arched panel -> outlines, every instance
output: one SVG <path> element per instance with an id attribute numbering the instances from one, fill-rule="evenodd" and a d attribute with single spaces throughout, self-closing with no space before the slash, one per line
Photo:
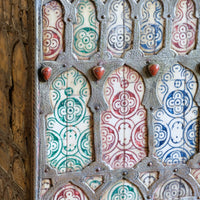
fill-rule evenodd
<path id="1" fill-rule="evenodd" d="M 197 91 L 197 82 L 196 78 L 193 73 L 189 70 L 183 67 L 179 64 L 176 64 L 171 67 L 169 71 L 165 73 L 157 83 L 157 97 L 159 101 L 162 106 L 153 113 L 154 139 L 154 153 L 163 163 L 168 165 L 180 163 L 186 163 L 188 159 L 196 153 L 198 148 L 198 108 L 196 102 L 194 101 L 194 97 Z"/>
<path id="2" fill-rule="evenodd" d="M 129 182 L 125 180 L 120 180 L 110 187 L 109 188 L 104 194 L 101 199 L 102 200 L 120 200 L 124 199 L 129 200 L 141 200 L 143 199 L 140 192 L 139 192 L 138 188 L 134 186 L 134 185 Z"/>
<path id="3" fill-rule="evenodd" d="M 46 60 L 55 60 L 58 56 L 63 50 L 63 40 L 64 28 L 63 13 L 61 4 L 57 1 L 50 1 L 50 2 L 44 5 L 43 8 L 43 59 Z"/>
<path id="4" fill-rule="evenodd" d="M 163 6 L 159 0 L 146 0 L 143 5 L 142 8 L 142 18 L 140 34 L 140 47 L 143 52 L 148 55 L 152 55 L 157 53 L 163 46 L 164 32 L 164 19 L 162 18 L 163 12 Z"/>
<path id="5" fill-rule="evenodd" d="M 176 8 L 176 13 L 175 18 L 173 22 L 172 38 L 172 42 L 171 46 L 178 54 L 182 55 L 186 54 L 191 51 L 195 47 L 196 39 L 197 24 L 197 20 L 194 16 L 195 12 L 195 9 L 194 4 L 192 0 L 179 0 L 177 5 Z"/>
<path id="6" fill-rule="evenodd" d="M 68 171 L 74 171 L 81 170 L 90 163 L 91 163 L 93 155 L 92 138 L 92 128 L 93 124 L 92 119 L 92 115 L 90 111 L 87 107 L 87 103 L 90 97 L 90 88 L 89 84 L 84 76 L 74 68 L 69 69 L 71 70 L 65 72 L 57 77 L 53 82 L 50 89 L 50 97 L 54 113 L 48 115 L 46 119 L 47 123 L 46 135 L 47 149 L 47 163 L 52 167 L 56 169 L 60 173 Z"/>
<path id="7" fill-rule="evenodd" d="M 77 21 L 74 25 L 74 33 L 73 50 L 77 57 L 81 60 L 86 60 L 88 59 L 98 51 L 99 33 L 99 22 L 97 21 L 95 8 L 94 3 L 89 0 L 80 0 L 80 3 L 78 4 L 77 13 Z"/>
<path id="8" fill-rule="evenodd" d="M 147 155 L 147 138 L 146 115 L 146 111 L 143 105 L 141 104 L 144 93 L 144 84 L 142 79 L 140 75 L 134 70 L 125 65 L 114 71 L 108 78 L 105 84 L 104 89 L 104 96 L 106 101 L 108 105 L 108 110 L 101 113 L 101 125 L 102 145 L 103 159 L 112 169 L 123 168 L 131 168 Z"/>
<path id="9" fill-rule="evenodd" d="M 110 2 L 109 15 L 109 20 L 107 25 L 108 29 L 107 31 L 108 35 L 108 51 L 110 51 L 115 57 L 119 57 L 123 56 L 124 52 L 125 52 L 131 48 L 131 46 L 133 39 L 133 23 L 131 19 L 131 9 L 129 3 L 125 0 L 114 0 Z"/>
<path id="10" fill-rule="evenodd" d="M 161 200 L 178 199 L 182 199 L 183 197 L 187 197 L 189 198 L 193 196 L 193 193 L 191 188 L 188 184 L 188 183 L 184 181 L 184 180 L 179 177 L 175 176 L 173 176 L 163 184 L 156 189 L 153 200 Z"/>
<path id="11" fill-rule="evenodd" d="M 53 198 L 53 200 L 88 200 L 87 196 L 86 196 L 82 190 L 75 186 L 69 183 L 70 184 L 68 184 L 62 188 L 58 190 L 55 194 Z"/>

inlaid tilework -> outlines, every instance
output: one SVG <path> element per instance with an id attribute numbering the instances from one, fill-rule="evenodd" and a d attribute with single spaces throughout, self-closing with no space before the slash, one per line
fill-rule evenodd
<path id="1" fill-rule="evenodd" d="M 129 3 L 125 0 L 115 0 L 111 2 L 110 6 L 109 15 L 108 28 L 107 32 L 108 36 L 108 51 L 109 51 L 116 57 L 121 57 L 125 51 L 126 51 L 131 48 L 132 39 L 133 35 L 132 21 L 130 17 L 131 14 L 130 7 Z"/>
<path id="2" fill-rule="evenodd" d="M 143 173 L 140 173 L 140 179 L 144 185 L 148 188 L 152 185 L 153 185 L 153 184 L 158 178 L 158 174 L 159 176 L 158 172 L 147 172 Z"/>
<path id="3" fill-rule="evenodd" d="M 109 188 L 102 197 L 101 200 L 141 200 L 143 199 L 139 191 L 134 185 L 129 182 L 125 180 L 120 180 L 110 187 Z"/>
<path id="4" fill-rule="evenodd" d="M 180 64 L 176 64 L 171 67 L 169 71 L 164 74 L 157 84 L 157 97 L 162 107 L 161 107 L 153 113 L 154 139 L 154 152 L 157 157 L 165 164 L 169 165 L 173 164 L 184 163 L 193 156 L 197 152 L 198 146 L 198 108 L 196 102 L 194 101 L 194 97 L 197 91 L 197 82 L 196 78 L 193 73 L 189 70 L 183 67 Z"/>
<path id="5" fill-rule="evenodd" d="M 140 42 L 141 50 L 146 54 L 150 55 L 155 54 L 162 48 L 163 44 L 163 39 L 164 21 L 162 17 L 163 12 L 163 8 L 162 5 L 159 0 L 146 0 L 143 5 L 142 10 L 142 20 L 140 34 Z"/>
<path id="6" fill-rule="evenodd" d="M 50 1 L 50 2 L 44 5 L 43 8 L 43 59 L 46 60 L 56 60 L 57 56 L 63 51 L 63 40 L 64 28 L 63 15 L 62 8 L 61 4 L 56 1 Z"/>
<path id="7" fill-rule="evenodd" d="M 77 11 L 77 21 L 74 25 L 74 33 L 73 50 L 77 57 L 84 60 L 89 59 L 93 54 L 97 52 L 98 48 L 99 36 L 99 22 L 97 21 L 95 8 L 94 3 L 89 0 L 80 0 L 80 3 L 78 4 Z"/>
<path id="8" fill-rule="evenodd" d="M 136 71 L 132 69 L 127 66 L 123 66 L 113 72 L 108 78 L 105 84 L 104 89 L 104 96 L 106 101 L 108 105 L 108 110 L 101 113 L 101 127 L 102 143 L 103 159 L 112 169 L 123 168 L 131 168 L 147 155 L 147 143 L 146 136 L 147 138 L 146 117 L 146 111 L 143 105 L 141 105 L 142 100 L 144 92 L 144 85 L 141 77 Z"/>
<path id="9" fill-rule="evenodd" d="M 195 14 L 195 9 L 194 4 L 192 0 L 179 0 L 176 9 L 176 15 L 173 23 L 172 40 L 172 49 L 174 49 L 178 54 L 182 55 L 186 54 L 192 50 L 193 48 L 194 50 L 196 40 L 197 20 L 194 16 Z"/>
<path id="10" fill-rule="evenodd" d="M 156 190 L 153 200 L 178 200 L 184 197 L 188 197 L 188 198 L 189 200 L 191 196 L 192 198 L 193 194 L 191 187 L 187 184 L 189 183 L 186 182 L 182 179 L 179 177 L 175 176 L 173 177 L 172 177 L 159 187 Z"/>
<path id="11" fill-rule="evenodd" d="M 191 169 L 191 174 L 200 185 L 200 169 Z"/>
<path id="12" fill-rule="evenodd" d="M 85 77 L 79 72 L 72 67 L 69 71 L 65 72 L 57 77 L 53 82 L 50 89 L 50 97 L 54 113 L 48 115 L 46 119 L 47 123 L 46 135 L 47 149 L 47 161 L 51 167 L 56 168 L 59 173 L 62 173 L 68 171 L 75 171 L 83 169 L 86 166 L 92 161 L 92 145 L 93 141 L 92 136 L 92 115 L 87 107 L 87 103 L 90 97 L 90 87 Z"/>
<path id="13" fill-rule="evenodd" d="M 102 185 L 103 181 L 103 177 L 101 176 L 96 176 L 94 177 L 86 177 L 85 180 L 86 184 L 93 190 L 95 191 L 96 190 Z"/>
<path id="14" fill-rule="evenodd" d="M 61 190 L 58 190 L 54 196 L 53 200 L 88 200 L 87 196 L 84 193 L 84 192 L 77 187 L 69 183 L 70 184 L 68 184 L 60 189 Z"/>

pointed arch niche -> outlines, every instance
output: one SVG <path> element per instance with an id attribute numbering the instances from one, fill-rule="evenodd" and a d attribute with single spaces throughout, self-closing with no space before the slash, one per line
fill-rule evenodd
<path id="1" fill-rule="evenodd" d="M 175 18 L 173 22 L 171 48 L 177 52 L 178 54 L 183 55 L 188 53 L 195 48 L 196 43 L 197 29 L 197 20 L 195 16 L 195 6 L 193 0 L 179 0 L 175 9 L 176 9 Z"/>
<path id="2" fill-rule="evenodd" d="M 123 168 L 131 168 L 140 161 L 147 155 L 147 136 L 146 111 L 142 103 L 145 87 L 142 78 L 136 71 L 125 65 L 115 70 L 108 78 L 104 86 L 104 97 L 108 106 L 108 110 L 101 113 L 101 127 L 102 145 L 103 159 L 112 169 Z"/>
<path id="3" fill-rule="evenodd" d="M 96 8 L 93 2 L 89 0 L 80 0 L 80 2 L 77 7 L 77 13 L 76 18 L 77 16 L 76 22 L 73 27 L 74 35 L 73 47 L 73 51 L 78 58 L 78 59 L 82 60 L 86 60 L 88 59 L 98 51 L 99 43 L 99 22 L 97 21 L 96 14 Z"/>
<path id="4" fill-rule="evenodd" d="M 131 8 L 129 2 L 126 0 L 112 0 L 110 4 L 109 11 L 109 15 L 107 27 L 108 41 L 108 47 L 107 45 L 108 51 L 109 51 L 116 57 L 120 57 L 124 55 L 125 52 L 131 48 L 133 39 L 133 23 L 131 17 Z"/>
<path id="5" fill-rule="evenodd" d="M 164 40 L 164 29 L 165 21 L 163 18 L 163 4 L 158 0 L 145 0 L 142 6 L 141 12 L 142 14 L 142 19 L 140 33 L 140 47 L 143 52 L 147 55 L 151 55 L 156 54 L 162 49 Z"/>
<path id="6" fill-rule="evenodd" d="M 43 5 L 43 59 L 46 60 L 50 60 L 54 61 L 63 50 L 64 44 L 64 30 L 63 11 L 62 6 L 60 2 L 58 1 L 53 0 Z"/>
<path id="7" fill-rule="evenodd" d="M 199 115 L 197 103 L 194 100 L 198 87 L 196 78 L 192 71 L 186 68 L 179 64 L 175 64 L 164 74 L 158 82 L 156 90 L 157 92 L 157 97 L 159 101 L 162 106 L 153 112 L 153 116 L 154 138 L 154 152 L 155 156 L 159 158 L 162 163 L 168 165 L 172 165 L 182 163 L 186 163 L 198 150 L 198 119 Z"/>
<path id="8" fill-rule="evenodd" d="M 46 116 L 46 121 L 47 125 L 46 129 L 47 157 L 47 162 L 51 167 L 56 169 L 59 173 L 63 173 L 69 171 L 76 171 L 81 170 L 91 163 L 93 158 L 93 140 L 92 136 L 93 132 L 93 126 L 92 115 L 90 111 L 87 106 L 87 103 L 90 97 L 90 86 L 88 82 L 82 73 L 78 72 L 75 68 L 72 68 L 58 76 L 52 83 L 50 89 L 50 98 L 53 109 L 53 113 Z"/>

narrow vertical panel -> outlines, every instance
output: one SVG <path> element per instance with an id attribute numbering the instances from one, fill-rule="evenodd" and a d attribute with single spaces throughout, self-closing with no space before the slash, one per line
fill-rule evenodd
<path id="1" fill-rule="evenodd" d="M 108 31 L 107 29 L 108 37 L 108 47 L 107 45 L 108 51 L 110 51 L 115 57 L 119 57 L 123 56 L 124 52 L 125 52 L 131 48 L 131 44 L 133 39 L 133 29 L 131 17 L 131 11 L 129 3 L 125 0 L 112 0 L 110 4 L 109 12 Z"/>
<path id="2" fill-rule="evenodd" d="M 145 54 L 150 55 L 156 54 L 163 46 L 163 38 L 164 31 L 163 33 L 164 27 L 164 19 L 162 18 L 163 10 L 162 4 L 161 4 L 159 0 L 146 0 L 143 5 L 142 8 L 142 18 L 140 34 L 140 45 L 141 49 Z"/>
<path id="3" fill-rule="evenodd" d="M 153 200 L 160 200 L 181 199 L 185 197 L 189 197 L 188 198 L 193 196 L 193 193 L 191 188 L 188 184 L 187 182 L 186 182 L 182 179 L 176 176 L 174 176 L 169 179 L 170 180 L 165 181 L 165 183 L 161 185 L 157 188 L 155 193 L 154 196 Z"/>
<path id="4" fill-rule="evenodd" d="M 108 105 L 108 110 L 103 112 L 101 116 L 101 125 L 102 145 L 103 159 L 112 169 L 123 168 L 131 168 L 145 157 L 147 153 L 147 143 L 146 139 L 147 135 L 146 120 L 146 111 L 143 105 L 141 104 L 144 92 L 144 85 L 142 79 L 138 73 L 134 70 L 126 66 L 123 66 L 113 72 L 108 78 L 105 84 L 104 89 L 104 96 L 106 101 Z"/>
<path id="5" fill-rule="evenodd" d="M 157 157 L 165 164 L 169 165 L 181 163 L 186 163 L 188 159 L 196 153 L 198 148 L 198 108 L 196 102 L 194 101 L 194 97 L 197 91 L 197 81 L 195 76 L 190 70 L 186 69 L 179 64 L 173 65 L 168 72 L 164 74 L 157 84 L 157 96 L 159 101 L 162 106 L 153 113 L 154 139 L 154 152 Z"/>
<path id="6" fill-rule="evenodd" d="M 101 199 L 102 200 L 125 200 L 123 199 L 130 200 L 141 200 L 143 199 L 140 192 L 139 192 L 138 188 L 137 188 L 131 183 L 125 180 L 120 180 L 110 187 L 108 189 L 104 194 Z"/>
<path id="7" fill-rule="evenodd" d="M 40 193 L 40 197 L 44 196 L 50 188 L 51 186 L 51 180 L 49 179 L 43 179 L 41 185 Z"/>
<path id="8" fill-rule="evenodd" d="M 50 2 L 44 5 L 43 8 L 43 59 L 46 60 L 56 60 L 56 59 L 58 56 L 63 50 L 63 41 L 64 27 L 63 16 L 62 7 L 60 3 L 56 1 L 50 1 Z"/>
<path id="9" fill-rule="evenodd" d="M 84 193 L 84 192 L 77 187 L 71 184 L 68 184 L 56 192 L 53 198 L 53 200 L 88 200 L 87 196 Z"/>
<path id="10" fill-rule="evenodd" d="M 93 149 L 92 144 L 92 115 L 90 111 L 87 107 L 87 103 L 90 97 L 90 88 L 89 84 L 84 76 L 79 72 L 73 68 L 66 72 L 65 72 L 56 78 L 53 82 L 50 89 L 50 97 L 52 105 L 54 112 L 46 117 L 47 123 L 46 135 L 47 149 L 47 161 L 51 167 L 55 168 L 60 173 L 68 171 L 74 171 L 81 170 L 91 162 L 92 160 Z"/>
<path id="11" fill-rule="evenodd" d="M 77 11 L 77 21 L 74 25 L 74 33 L 73 50 L 77 57 L 81 60 L 86 60 L 88 59 L 98 51 L 99 33 L 99 23 L 97 20 L 96 16 L 96 12 L 94 4 L 89 0 L 80 0 L 80 3 L 78 4 Z"/>
<path id="12" fill-rule="evenodd" d="M 179 0 L 176 9 L 176 13 L 175 18 L 173 23 L 172 38 L 172 42 L 171 46 L 178 54 L 182 55 L 186 54 L 192 50 L 195 46 L 196 40 L 197 20 L 194 16 L 195 12 L 195 9 L 194 4 L 192 0 Z"/>

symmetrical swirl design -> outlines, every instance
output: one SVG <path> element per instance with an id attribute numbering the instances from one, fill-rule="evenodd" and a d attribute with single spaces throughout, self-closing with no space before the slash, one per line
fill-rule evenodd
<path id="1" fill-rule="evenodd" d="M 131 48 L 132 36 L 132 21 L 130 17 L 131 13 L 130 7 L 127 1 L 125 0 L 112 0 L 110 6 L 109 15 L 108 28 L 107 33 L 108 31 L 108 51 L 110 51 L 114 56 L 119 57 L 126 51 Z"/>
<path id="2" fill-rule="evenodd" d="M 101 176 L 96 176 L 94 177 L 86 177 L 85 180 L 86 184 L 93 190 L 95 191 L 96 190 L 102 185 L 103 181 L 103 177 Z"/>
<path id="3" fill-rule="evenodd" d="M 84 193 L 84 192 L 77 187 L 71 184 L 67 184 L 67 185 L 63 187 L 55 193 L 53 200 L 88 200 L 87 196 Z"/>
<path id="4" fill-rule="evenodd" d="M 62 74 L 55 79 L 52 84 L 50 91 L 50 96 L 53 108 L 54 108 L 54 113 L 48 115 L 46 119 L 47 121 L 46 137 L 47 145 L 47 161 L 50 165 L 52 167 L 57 169 L 60 174 L 67 171 L 73 171 L 80 170 L 89 164 L 92 160 L 92 117 L 87 105 L 90 95 L 90 87 L 87 81 L 83 75 L 73 68 L 68 71 Z"/>
<path id="5" fill-rule="evenodd" d="M 172 40 L 172 49 L 174 49 L 177 53 L 182 55 L 185 54 L 186 54 L 193 49 L 194 49 L 195 46 L 197 25 L 197 20 L 194 16 L 195 12 L 195 9 L 194 4 L 192 0 L 179 0 L 176 10 L 176 16 L 173 23 Z"/>
<path id="6" fill-rule="evenodd" d="M 107 111 L 102 112 L 101 117 L 101 127 L 102 143 L 103 159 L 112 169 L 123 168 L 131 168 L 142 159 L 146 156 L 147 149 L 147 143 L 146 139 L 147 135 L 146 120 L 146 110 L 141 104 L 144 92 L 144 85 L 142 79 L 138 73 L 132 69 L 126 66 L 122 66 L 111 74 L 107 80 L 104 87 L 104 94 L 108 107 Z"/>
<path id="7" fill-rule="evenodd" d="M 73 50 L 76 55 L 79 59 L 83 59 L 85 60 L 90 58 L 93 54 L 97 52 L 98 48 L 99 32 L 99 23 L 96 18 L 95 6 L 94 5 L 90 0 L 80 0 L 80 3 L 78 4 L 77 21 L 75 25 L 74 23 L 74 33 Z"/>
<path id="8" fill-rule="evenodd" d="M 56 1 L 51 1 L 43 6 L 43 56 L 44 60 L 55 60 L 59 54 L 63 49 L 63 39 L 64 27 L 62 9 L 61 4 Z"/>
<path id="9" fill-rule="evenodd" d="M 164 163 L 168 165 L 180 163 L 185 163 L 192 156 L 197 152 L 198 138 L 198 108 L 196 102 L 193 100 L 197 90 L 197 81 L 194 75 L 191 71 L 186 69 L 179 64 L 175 64 L 175 65 L 171 67 L 169 72 L 165 73 L 159 81 L 157 85 L 157 96 L 162 107 L 157 110 L 153 112 L 154 139 L 154 151 L 156 156 Z"/>
<path id="10" fill-rule="evenodd" d="M 153 185 L 153 184 L 158 178 L 158 172 L 147 172 L 145 173 L 141 173 L 140 175 L 140 179 L 144 185 L 148 188 L 152 185 Z"/>
<path id="11" fill-rule="evenodd" d="M 155 54 L 162 48 L 163 44 L 163 39 L 164 21 L 162 17 L 163 11 L 162 5 L 159 0 L 146 0 L 142 8 L 142 18 L 140 34 L 140 46 L 142 51 L 146 54 L 151 55 L 151 54 Z"/>
<path id="12" fill-rule="evenodd" d="M 143 199 L 139 191 L 134 185 L 129 182 L 125 180 L 121 180 L 119 181 L 110 187 L 102 197 L 101 200 L 141 200 Z"/>
<path id="13" fill-rule="evenodd" d="M 167 182 L 166 180 L 164 184 L 159 187 L 158 187 L 156 191 L 153 199 L 156 200 L 167 200 L 171 199 L 176 200 L 180 199 L 182 197 L 192 197 L 192 190 L 190 186 L 182 179 L 176 176 L 172 177 Z"/>

